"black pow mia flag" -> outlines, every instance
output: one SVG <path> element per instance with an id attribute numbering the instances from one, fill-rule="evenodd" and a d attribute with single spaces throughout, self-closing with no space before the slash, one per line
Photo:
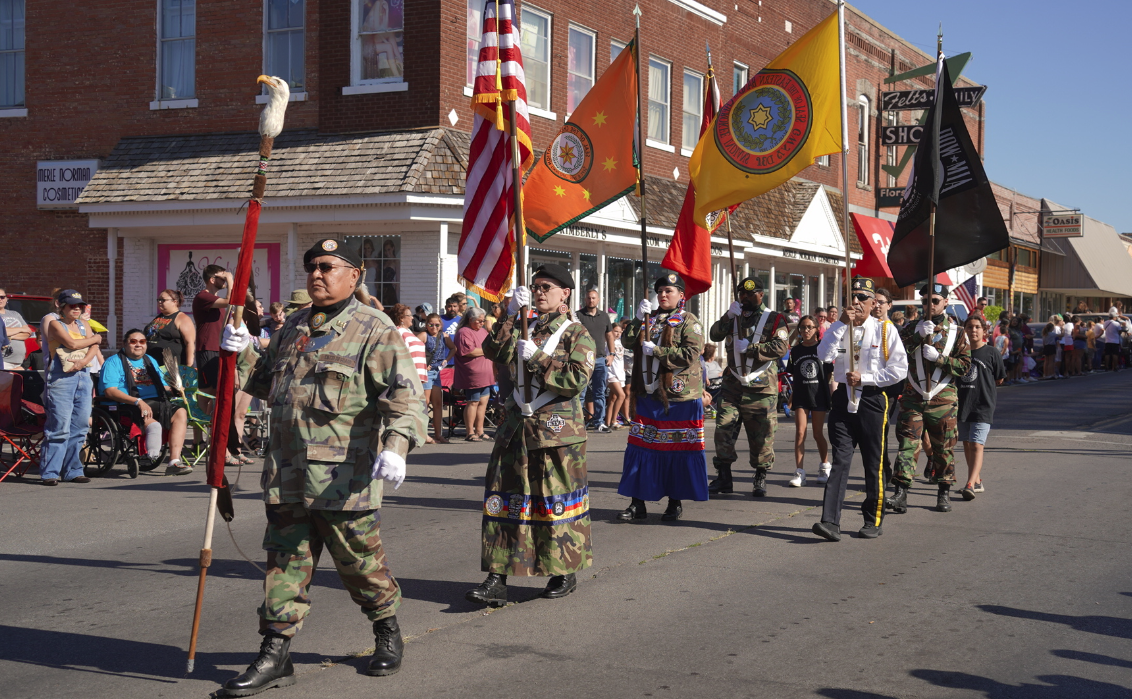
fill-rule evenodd
<path id="1" fill-rule="evenodd" d="M 911 178 L 904 193 L 887 261 L 896 283 L 903 287 L 928 279 L 933 271 L 937 273 L 968 263 L 1009 246 L 1009 235 L 989 182 L 965 125 L 946 66 L 941 55 L 937 72 L 936 98 L 929 112 L 924 135 L 918 146 Z M 936 231 L 935 270 L 928 270 L 931 240 L 928 234 L 930 212 L 933 202 L 936 206 Z"/>

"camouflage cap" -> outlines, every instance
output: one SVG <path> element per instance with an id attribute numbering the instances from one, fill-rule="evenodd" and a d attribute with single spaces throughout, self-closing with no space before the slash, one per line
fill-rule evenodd
<path id="1" fill-rule="evenodd" d="M 685 283 L 679 274 L 673 272 L 669 272 L 658 277 L 654 284 L 654 291 L 659 292 L 662 287 L 669 286 L 678 288 L 681 292 L 685 292 Z"/>
<path id="2" fill-rule="evenodd" d="M 735 288 L 739 293 L 746 292 L 761 292 L 765 291 L 763 285 L 759 279 L 752 277 L 747 277 L 739 281 Z"/>
<path id="3" fill-rule="evenodd" d="M 335 256 L 348 263 L 355 268 L 363 269 L 363 262 L 358 250 L 337 240 L 331 238 L 317 241 L 304 255 L 304 264 L 309 263 L 314 259 L 321 256 Z"/>

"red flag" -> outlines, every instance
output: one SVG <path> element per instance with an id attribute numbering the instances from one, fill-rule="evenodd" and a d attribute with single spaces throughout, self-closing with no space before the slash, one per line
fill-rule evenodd
<path id="1" fill-rule="evenodd" d="M 684 279 L 688 296 L 705 292 L 712 284 L 710 232 L 696 225 L 694 217 L 695 193 L 693 184 L 689 183 L 684 201 L 669 248 L 662 262 L 662 267 L 675 271 Z M 720 106 L 720 100 L 713 69 L 709 64 L 705 86 L 704 105 L 700 131 L 701 138 L 712 122 Z"/>

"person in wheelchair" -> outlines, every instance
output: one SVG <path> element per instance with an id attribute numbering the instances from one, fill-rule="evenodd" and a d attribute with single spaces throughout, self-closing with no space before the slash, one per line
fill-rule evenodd
<path id="1" fill-rule="evenodd" d="M 145 334 L 140 329 L 130 329 L 124 336 L 123 349 L 105 362 L 101 372 L 102 397 L 122 404 L 145 434 L 145 454 L 140 455 L 140 459 L 157 458 L 161 453 L 163 431 L 169 434 L 170 457 L 166 475 L 186 475 L 192 472 L 192 467 L 181 463 L 181 453 L 186 434 L 188 418 L 185 408 L 176 406 L 170 402 L 174 396 L 168 391 L 166 372 L 154 359 L 146 354 L 147 342 Z"/>

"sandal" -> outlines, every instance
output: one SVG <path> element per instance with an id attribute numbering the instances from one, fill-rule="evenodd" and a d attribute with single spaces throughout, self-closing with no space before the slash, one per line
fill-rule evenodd
<path id="1" fill-rule="evenodd" d="M 476 436 L 482 441 L 491 441 L 493 438 L 485 433 L 480 433 Z"/>
<path id="2" fill-rule="evenodd" d="M 465 441 L 470 442 L 478 442 L 482 441 L 480 438 L 474 435 L 471 435 L 467 437 L 466 436 Z"/>

